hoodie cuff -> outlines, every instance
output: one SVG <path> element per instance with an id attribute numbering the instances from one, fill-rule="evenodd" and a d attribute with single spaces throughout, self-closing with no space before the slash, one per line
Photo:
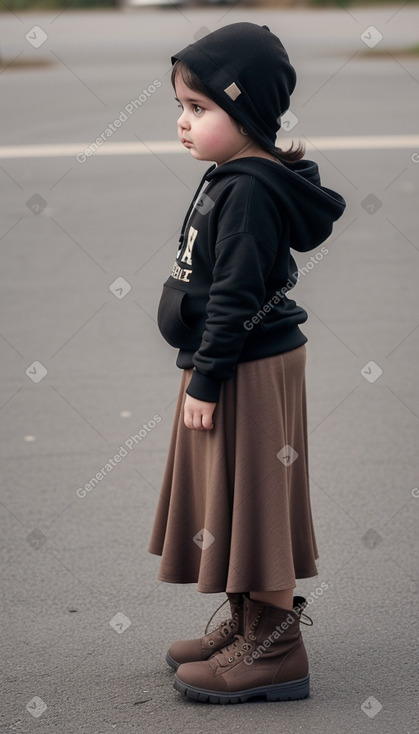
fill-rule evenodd
<path id="1" fill-rule="evenodd" d="M 223 380 L 209 377 L 201 373 L 194 369 L 192 377 L 186 390 L 187 394 L 194 398 L 202 401 L 215 403 L 219 401 L 219 396 Z"/>

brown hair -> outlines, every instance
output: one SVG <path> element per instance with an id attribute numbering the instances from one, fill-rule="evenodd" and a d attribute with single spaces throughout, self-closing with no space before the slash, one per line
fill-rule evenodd
<path id="1" fill-rule="evenodd" d="M 171 82 L 174 90 L 177 73 L 179 72 L 185 85 L 192 90 L 200 93 L 212 99 L 212 92 L 186 64 L 182 60 L 177 60 L 172 68 L 171 77 Z M 304 145 L 300 141 L 295 148 L 293 142 L 288 150 L 284 151 L 280 148 L 276 146 L 269 147 L 257 141 L 255 141 L 267 152 L 273 156 L 279 161 L 284 164 L 291 163 L 299 160 L 304 157 L 305 151 Z M 238 128 L 243 126 L 234 118 L 230 116 Z"/>

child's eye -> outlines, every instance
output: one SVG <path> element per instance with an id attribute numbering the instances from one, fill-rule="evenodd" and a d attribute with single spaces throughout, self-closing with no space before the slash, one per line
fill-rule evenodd
<path id="1" fill-rule="evenodd" d="M 194 104 L 193 103 L 192 108 L 192 109 L 195 115 L 197 116 L 201 116 L 204 111 L 204 107 L 203 109 L 200 105 Z M 177 107 L 183 110 L 184 109 L 183 104 L 178 101 L 177 102 Z"/>

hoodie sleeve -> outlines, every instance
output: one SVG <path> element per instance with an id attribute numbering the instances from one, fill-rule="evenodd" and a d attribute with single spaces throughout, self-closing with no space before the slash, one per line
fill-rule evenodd
<path id="1" fill-rule="evenodd" d="M 227 200 L 219 215 L 212 283 L 207 304 L 207 318 L 200 346 L 193 356 L 194 372 L 186 392 L 197 399 L 217 403 L 222 382 L 232 377 L 248 332 L 243 324 L 260 309 L 266 298 L 266 280 L 276 260 L 281 228 L 278 211 L 270 197 L 266 195 L 266 190 L 259 186 L 250 177 L 243 177 L 236 190 Z M 250 231 L 247 223 L 258 222 L 257 231 Z"/>

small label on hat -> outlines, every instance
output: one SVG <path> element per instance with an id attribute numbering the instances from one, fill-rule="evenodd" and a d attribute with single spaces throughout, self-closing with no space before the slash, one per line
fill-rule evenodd
<path id="1" fill-rule="evenodd" d="M 233 101 L 241 94 L 241 91 L 235 83 L 234 82 L 228 86 L 224 91 Z"/>

